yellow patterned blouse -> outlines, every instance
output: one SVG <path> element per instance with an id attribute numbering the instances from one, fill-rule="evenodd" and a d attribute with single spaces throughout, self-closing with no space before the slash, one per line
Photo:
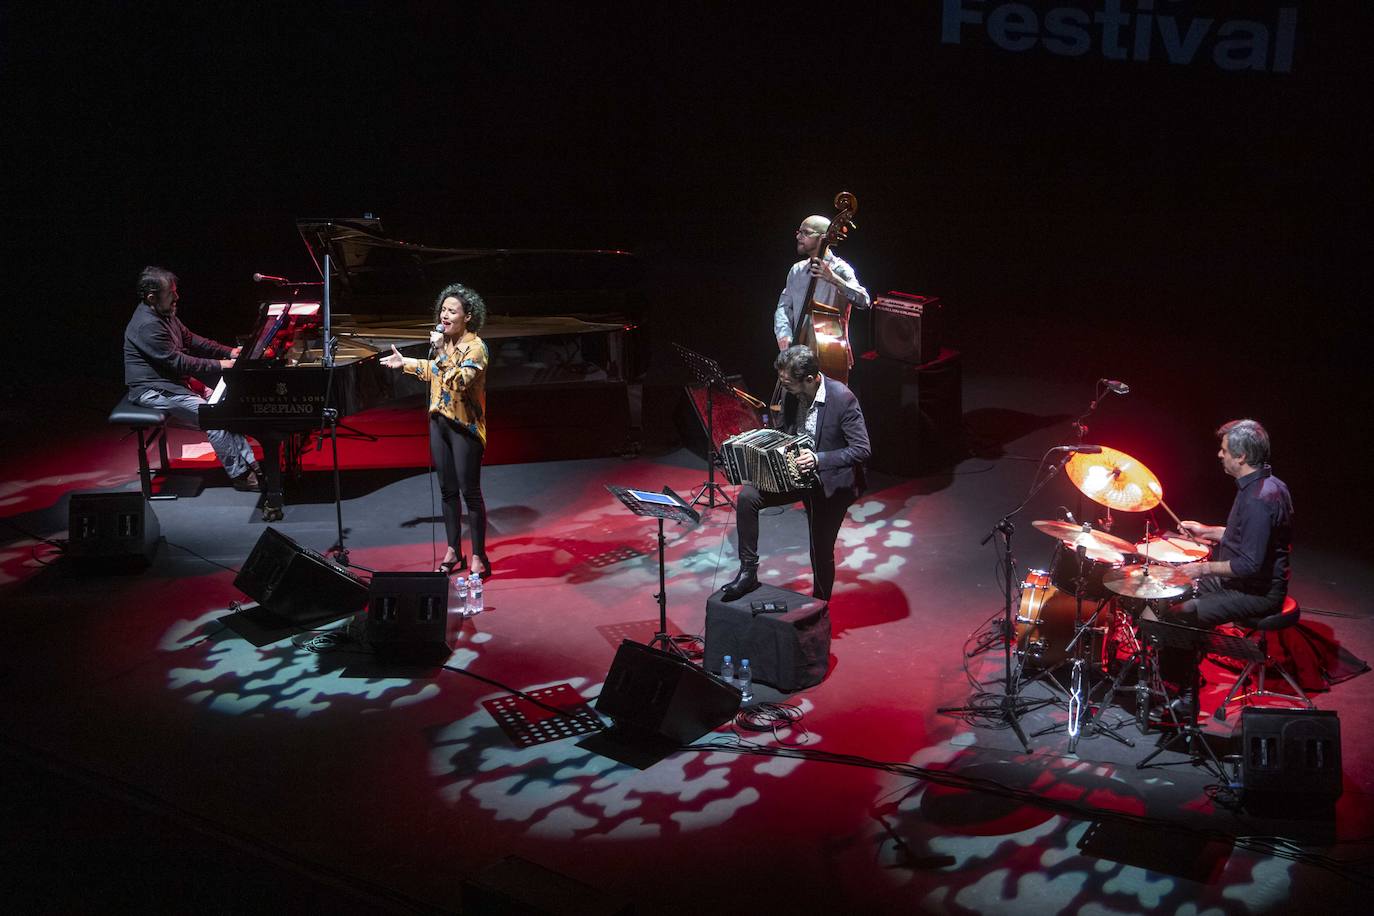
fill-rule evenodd
<path id="1" fill-rule="evenodd" d="M 408 357 L 404 359 L 403 371 L 429 383 L 429 412 L 442 414 L 470 431 L 486 445 L 485 376 L 489 358 L 487 345 L 477 335 L 466 335 L 453 349 L 447 348 L 432 360 L 423 360 Z"/>

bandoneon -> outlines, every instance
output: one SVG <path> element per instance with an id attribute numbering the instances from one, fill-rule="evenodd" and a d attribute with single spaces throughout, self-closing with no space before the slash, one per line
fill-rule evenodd
<path id="1" fill-rule="evenodd" d="M 758 429 L 744 432 L 726 439 L 720 447 L 726 478 L 732 484 L 752 483 L 762 492 L 776 493 L 811 488 L 819 482 L 814 471 L 801 471 L 797 466 L 798 455 L 802 449 L 814 451 L 815 445 L 811 436 L 805 434 L 794 436 L 772 429 Z"/>

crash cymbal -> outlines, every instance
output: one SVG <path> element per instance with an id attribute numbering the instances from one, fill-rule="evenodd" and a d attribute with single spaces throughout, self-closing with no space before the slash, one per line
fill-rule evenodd
<path id="1" fill-rule="evenodd" d="M 1034 528 L 1059 540 L 1074 551 L 1080 546 L 1084 546 L 1090 559 L 1112 562 L 1120 562 L 1124 556 L 1134 552 L 1134 546 L 1123 539 L 1083 525 L 1060 520 L 1037 520 L 1032 523 Z"/>
<path id="2" fill-rule="evenodd" d="M 1154 473 L 1128 454 L 1103 446 L 1100 453 L 1075 453 L 1067 463 L 1066 471 L 1071 481 L 1087 497 L 1100 504 L 1116 510 L 1129 512 L 1146 511 L 1158 505 L 1163 497 L 1162 488 Z"/>
<path id="3" fill-rule="evenodd" d="M 1119 595 L 1145 599 L 1170 598 L 1181 596 L 1186 592 L 1192 580 L 1174 567 L 1152 564 L 1136 564 L 1108 571 L 1103 577 L 1103 585 L 1109 590 Z"/>

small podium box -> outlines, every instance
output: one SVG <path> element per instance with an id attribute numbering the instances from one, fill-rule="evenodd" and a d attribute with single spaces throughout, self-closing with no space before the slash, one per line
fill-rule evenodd
<path id="1" fill-rule="evenodd" d="M 765 584 L 733 602 L 722 601 L 721 592 L 714 593 L 707 602 L 704 668 L 718 674 L 724 654 L 731 654 L 737 667 L 741 658 L 749 658 L 755 681 L 789 692 L 820 684 L 828 670 L 831 627 L 827 604 L 821 600 Z M 786 605 L 786 612 L 755 612 L 750 605 L 771 603 Z"/>

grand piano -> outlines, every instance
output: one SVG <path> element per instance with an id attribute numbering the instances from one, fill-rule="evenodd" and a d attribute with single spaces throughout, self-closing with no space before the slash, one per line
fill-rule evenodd
<path id="1" fill-rule="evenodd" d="M 323 282 L 285 283 L 268 288 L 275 294 L 258 305 L 257 319 L 233 367 L 226 369 L 212 399 L 199 410 L 202 429 L 227 429 L 255 437 L 265 449 L 262 514 L 269 521 L 282 518 L 285 483 L 299 477 L 302 454 L 322 441 L 310 434 L 327 428 L 326 409 L 338 420 L 410 397 L 422 412 L 423 388 L 416 378 L 380 366 L 380 357 L 394 345 L 406 355 L 424 357 L 434 324 L 433 301 L 441 287 L 459 281 L 480 293 L 488 305 L 488 321 L 479 334 L 488 343 L 488 460 L 497 446 L 507 461 L 586 457 L 610 453 L 627 443 L 630 433 L 628 386 L 641 373 L 648 341 L 637 330 L 645 314 L 638 259 L 620 250 L 486 249 L 439 248 L 391 239 L 377 218 L 358 219 L 305 219 L 296 225 L 321 278 L 330 264 L 330 327 L 335 342 L 333 371 L 323 363 Z"/>

